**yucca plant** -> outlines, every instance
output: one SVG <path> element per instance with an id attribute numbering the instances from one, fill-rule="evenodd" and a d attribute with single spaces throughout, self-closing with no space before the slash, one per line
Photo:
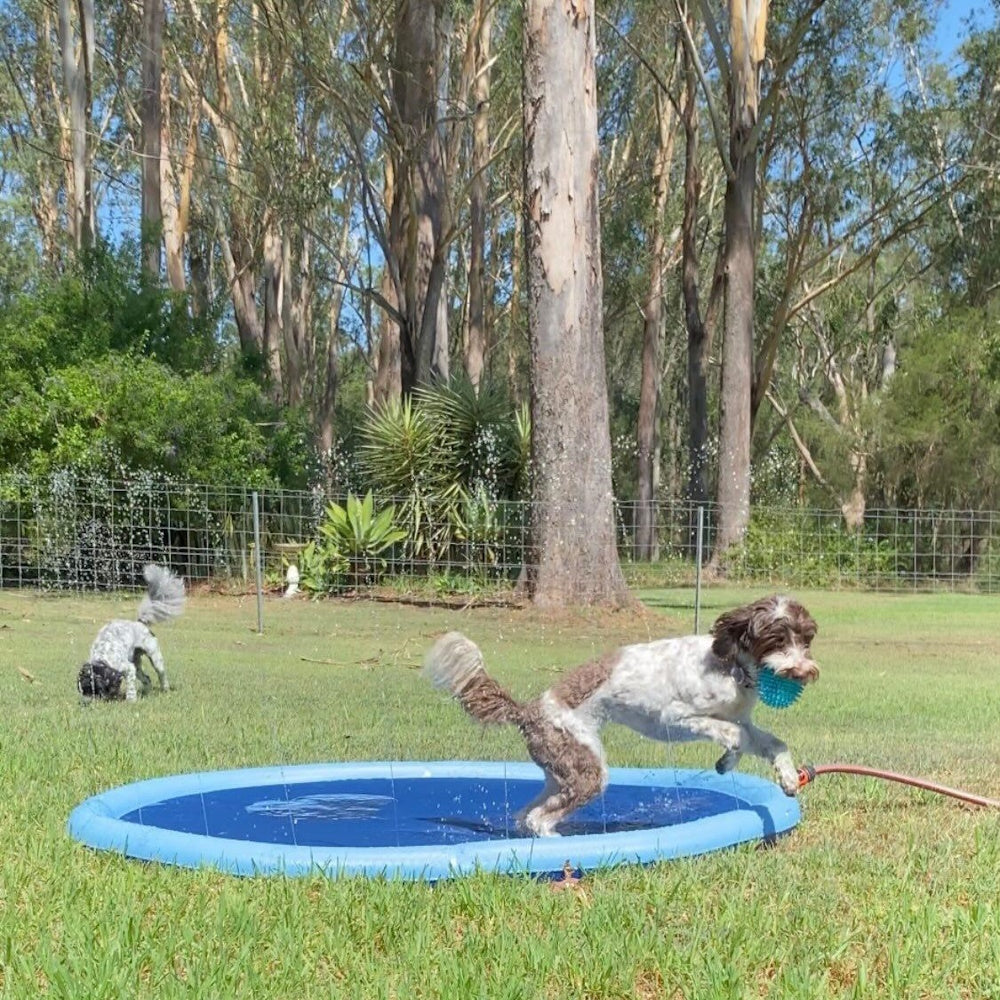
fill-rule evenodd
<path id="1" fill-rule="evenodd" d="M 448 384 L 418 388 L 410 399 L 395 401 L 370 412 L 361 434 L 360 458 L 363 469 L 378 495 L 395 499 L 399 506 L 397 522 L 407 533 L 407 556 L 433 564 L 445 558 L 456 539 L 456 529 L 467 519 L 459 507 L 482 489 L 492 501 L 523 495 L 526 484 L 530 443 L 530 427 L 526 407 L 515 413 L 503 392 L 484 385 L 477 393 L 466 378 Z"/>
<path id="2" fill-rule="evenodd" d="M 477 391 L 467 377 L 458 377 L 447 385 L 418 388 L 415 393 L 420 409 L 441 430 L 443 450 L 450 456 L 452 475 L 470 494 L 482 486 L 496 499 L 516 497 L 526 480 L 526 470 L 530 452 L 530 423 L 525 406 L 514 412 L 505 391 L 494 385 L 482 384 Z"/>
<path id="3" fill-rule="evenodd" d="M 394 498 L 399 505 L 398 523 L 406 532 L 408 553 L 411 557 L 433 561 L 439 559 L 449 545 L 450 510 L 458 496 L 458 486 L 452 474 L 444 429 L 422 407 L 416 406 L 411 398 L 372 410 L 362 432 L 360 455 L 363 468 L 381 496 Z"/>
<path id="4" fill-rule="evenodd" d="M 508 446 L 507 461 L 512 470 L 512 498 L 527 499 L 530 491 L 531 467 L 531 436 L 532 428 L 530 410 L 527 403 L 521 403 L 514 412 L 514 431 Z"/>

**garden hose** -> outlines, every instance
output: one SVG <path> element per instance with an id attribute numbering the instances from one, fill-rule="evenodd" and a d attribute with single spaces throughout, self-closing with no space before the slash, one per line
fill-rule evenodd
<path id="1" fill-rule="evenodd" d="M 949 787 L 925 780 L 904 775 L 889 771 L 859 765 L 841 764 L 829 764 L 816 766 L 808 765 L 799 768 L 799 788 L 804 787 L 819 775 L 829 773 L 843 773 L 873 777 L 896 782 L 954 798 L 969 804 L 994 809 L 1000 809 L 1000 801 Z"/>

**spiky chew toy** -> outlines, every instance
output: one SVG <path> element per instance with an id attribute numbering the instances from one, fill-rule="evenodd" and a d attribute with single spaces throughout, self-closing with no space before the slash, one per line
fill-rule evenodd
<path id="1" fill-rule="evenodd" d="M 765 665 L 760 667 L 758 671 L 757 684 L 758 696 L 765 705 L 777 709 L 786 708 L 795 702 L 801 694 L 804 686 L 802 682 L 776 674 L 773 669 Z"/>

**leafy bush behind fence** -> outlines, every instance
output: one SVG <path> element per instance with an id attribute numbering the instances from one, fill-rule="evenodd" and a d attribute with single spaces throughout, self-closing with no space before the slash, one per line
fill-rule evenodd
<path id="1" fill-rule="evenodd" d="M 256 496 L 263 568 L 268 581 L 277 585 L 288 562 L 299 561 L 305 545 L 322 540 L 321 525 L 330 503 L 346 504 L 347 497 L 326 492 L 168 483 L 149 475 L 116 482 L 66 472 L 41 482 L 24 477 L 0 477 L 0 582 L 2 586 L 98 590 L 137 586 L 146 561 L 166 562 L 192 582 L 253 580 L 255 564 L 254 500 Z M 858 587 L 892 590 L 940 588 L 995 592 L 1000 590 L 1000 516 L 996 512 L 885 509 L 868 511 L 861 531 L 847 531 L 839 511 L 796 508 L 756 507 L 744 545 L 726 555 L 727 578 L 732 581 L 791 587 Z M 396 524 L 405 536 L 380 555 L 378 576 L 343 578 L 344 589 L 386 581 L 409 585 L 423 579 L 440 589 L 507 586 L 516 580 L 529 556 L 530 505 L 520 501 L 498 501 L 483 493 L 426 499 L 417 537 L 411 537 L 405 517 Z M 617 504 L 621 558 L 631 579 L 644 585 L 685 585 L 694 581 L 698 510 L 688 502 L 663 500 L 656 503 L 658 557 L 651 564 L 633 561 L 634 505 Z M 703 553 L 711 554 L 717 511 L 709 504 L 703 508 Z M 404 511 L 404 499 L 374 497 L 375 513 L 391 504 Z"/>

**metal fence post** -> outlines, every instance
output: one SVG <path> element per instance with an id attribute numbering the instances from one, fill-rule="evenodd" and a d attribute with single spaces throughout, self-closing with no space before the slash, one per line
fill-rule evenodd
<path id="1" fill-rule="evenodd" d="M 257 609 L 258 633 L 263 635 L 263 594 L 262 561 L 259 501 L 258 491 L 253 491 L 252 496 L 253 525 L 254 535 L 254 553 L 256 577 Z"/>
<path id="2" fill-rule="evenodd" d="M 700 505 L 697 509 L 696 551 L 695 594 L 695 606 L 694 629 L 695 634 L 699 634 L 700 620 L 701 582 L 702 572 L 703 544 L 704 514 L 704 507 Z"/>

